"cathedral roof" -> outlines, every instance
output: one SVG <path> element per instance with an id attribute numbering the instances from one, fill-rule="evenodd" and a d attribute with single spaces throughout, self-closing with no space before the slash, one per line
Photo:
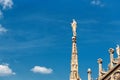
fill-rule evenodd
<path id="1" fill-rule="evenodd" d="M 114 74 L 119 72 L 120 74 L 120 59 L 118 63 L 119 64 L 117 64 L 104 75 L 101 79 L 101 80 L 105 80 L 106 79 L 111 75 L 113 74 L 114 76 Z"/>

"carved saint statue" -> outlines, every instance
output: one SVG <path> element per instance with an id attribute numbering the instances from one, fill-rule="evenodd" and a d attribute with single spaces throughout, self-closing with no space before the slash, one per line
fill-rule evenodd
<path id="1" fill-rule="evenodd" d="M 73 36 L 76 36 L 76 31 L 77 23 L 73 18 L 73 22 L 71 23 L 73 34 Z"/>
<path id="2" fill-rule="evenodd" d="M 118 57 L 120 57 L 120 49 L 119 45 L 117 45 L 116 50 Z"/>

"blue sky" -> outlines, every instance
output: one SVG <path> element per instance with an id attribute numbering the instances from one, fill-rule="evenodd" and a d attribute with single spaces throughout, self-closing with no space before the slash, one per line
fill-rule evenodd
<path id="1" fill-rule="evenodd" d="M 105 70 L 107 70 L 107 66 L 109 62 L 109 56 L 108 49 L 112 47 L 112 48 L 116 49 L 116 44 L 120 44 L 120 35 L 119 37 L 120 31 L 120 9 L 119 0 L 0 0 L 0 80 L 69 80 L 70 72 L 70 65 L 71 53 L 72 41 L 71 43 L 72 32 L 70 24 L 74 18 L 77 22 L 77 42 L 79 61 L 79 72 L 82 80 L 87 80 L 87 69 L 90 68 L 92 69 L 92 77 L 95 79 L 98 75 L 98 68 L 97 59 L 102 57 L 103 61 L 103 66 Z M 115 56 L 116 58 L 116 53 Z"/>

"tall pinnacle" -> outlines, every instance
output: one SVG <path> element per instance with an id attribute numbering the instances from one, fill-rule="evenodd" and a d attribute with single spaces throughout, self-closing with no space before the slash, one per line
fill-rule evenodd
<path id="1" fill-rule="evenodd" d="M 73 18 L 73 22 L 71 24 L 73 33 L 72 42 L 72 50 L 71 63 L 71 67 L 70 80 L 81 80 L 78 73 L 78 57 L 77 52 L 76 39 L 76 31 L 77 23 Z"/>

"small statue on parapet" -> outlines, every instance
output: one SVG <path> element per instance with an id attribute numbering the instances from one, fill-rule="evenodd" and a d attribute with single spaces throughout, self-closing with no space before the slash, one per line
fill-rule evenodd
<path id="1" fill-rule="evenodd" d="M 120 46 L 118 45 L 117 44 L 116 51 L 116 52 L 118 56 L 119 59 L 120 57 Z"/>

